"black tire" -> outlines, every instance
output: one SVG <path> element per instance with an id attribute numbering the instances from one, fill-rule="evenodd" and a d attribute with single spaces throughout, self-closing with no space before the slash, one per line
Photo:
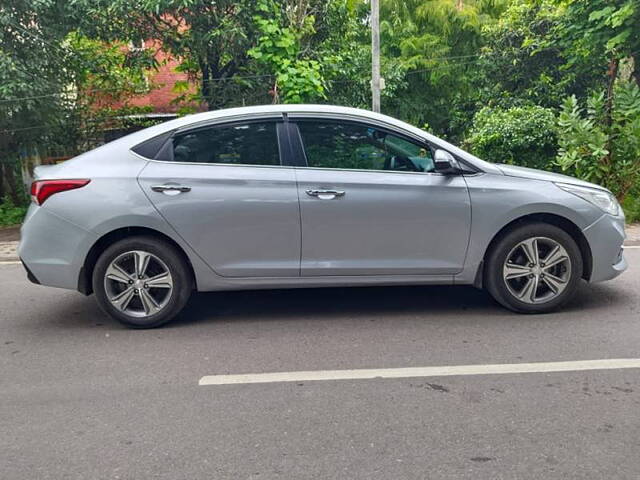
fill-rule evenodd
<path id="1" fill-rule="evenodd" d="M 583 274 L 583 261 L 579 247 L 570 235 L 559 227 L 545 223 L 528 223 L 516 227 L 507 231 L 499 237 L 487 254 L 484 271 L 484 283 L 487 289 L 494 299 L 503 306 L 513 311 L 521 313 L 545 313 L 554 311 L 570 299 L 575 293 Z M 509 289 L 503 274 L 503 270 L 507 257 L 518 244 L 533 237 L 543 237 L 553 240 L 562 246 L 566 251 L 570 261 L 570 272 L 564 290 L 552 298 L 542 303 L 530 303 L 521 301 Z"/>
<path id="2" fill-rule="evenodd" d="M 92 277 L 93 290 L 95 293 L 98 304 L 103 311 L 127 327 L 140 329 L 157 327 L 165 324 L 177 316 L 187 303 L 193 289 L 192 274 L 181 253 L 172 245 L 162 240 L 149 236 L 134 236 L 118 241 L 106 249 L 100 256 L 96 262 Z M 166 301 L 160 311 L 144 317 L 130 315 L 115 307 L 109 299 L 105 287 L 105 276 L 107 269 L 113 260 L 129 251 L 141 251 L 150 253 L 162 261 L 169 271 L 172 279 L 173 287 L 169 294 L 165 297 Z"/>

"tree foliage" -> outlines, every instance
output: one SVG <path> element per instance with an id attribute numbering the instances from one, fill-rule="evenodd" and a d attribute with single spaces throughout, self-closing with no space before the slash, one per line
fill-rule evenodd
<path id="1" fill-rule="evenodd" d="M 170 54 L 198 88 L 185 81 L 174 84 L 175 102 L 187 102 L 186 111 L 202 104 L 211 109 L 278 102 L 327 102 L 364 108 L 370 105 L 371 46 L 369 1 L 361 0 L 21 0 L 6 0 L 0 7 L 0 194 L 10 194 L 19 202 L 17 189 L 15 159 L 34 147 L 86 149 L 107 128 L 128 126 L 121 114 L 137 111 L 128 106 L 128 100 L 154 87 L 148 76 L 158 65 L 153 54 L 159 49 Z M 640 85 L 640 4 L 635 0 L 381 0 L 382 75 L 387 86 L 382 92 L 382 111 L 466 146 L 486 159 L 559 170 L 604 184 L 614 190 L 631 210 L 640 192 L 640 180 L 635 85 Z M 145 40 L 150 49 L 133 52 L 125 46 Z"/>
<path id="2" fill-rule="evenodd" d="M 507 107 L 526 104 L 534 104 L 553 108 L 558 106 L 566 96 L 575 95 L 581 97 L 585 95 L 587 89 L 599 82 L 604 85 L 606 66 L 594 55 L 575 59 L 556 39 L 564 24 L 566 12 L 555 0 L 513 2 L 497 21 L 483 26 L 485 44 L 482 48 L 478 74 L 473 84 L 479 89 L 482 103 Z"/>
<path id="3" fill-rule="evenodd" d="M 301 103 L 325 98 L 325 87 L 321 71 L 321 61 L 311 58 L 303 53 L 303 38 L 314 34 L 315 16 L 306 14 L 298 25 L 292 24 L 278 3 L 268 0 L 259 0 L 256 6 L 258 13 L 253 17 L 257 27 L 261 34 L 256 46 L 249 50 L 248 54 L 264 67 L 266 71 L 273 73 L 275 80 L 271 91 L 276 103 L 281 98 L 286 103 Z"/>
<path id="4" fill-rule="evenodd" d="M 473 96 L 471 80 L 477 63 L 479 49 L 483 44 L 482 27 L 498 18 L 507 2 L 496 0 L 471 0 L 467 1 L 435 0 L 426 2 L 418 0 L 390 0 L 382 2 L 381 15 L 385 20 L 381 22 L 383 57 L 387 58 L 391 69 L 398 68 L 403 72 L 401 87 L 382 104 L 396 115 L 419 125 L 429 123 L 436 133 L 454 138 L 459 137 L 463 130 L 470 122 L 472 115 L 462 118 L 451 108 L 452 104 L 465 105 Z"/>
<path id="5" fill-rule="evenodd" d="M 88 21 L 82 23 L 81 28 L 84 34 L 106 41 L 129 40 L 154 40 L 157 48 L 164 49 L 181 61 L 181 70 L 188 73 L 201 84 L 198 98 L 203 100 L 213 109 L 245 102 L 255 103 L 257 99 L 251 95 L 260 80 L 256 78 L 249 81 L 237 81 L 238 75 L 251 73 L 251 59 L 248 52 L 255 44 L 260 33 L 257 29 L 253 18 L 255 13 L 254 0 L 218 0 L 214 2 L 201 0 L 73 0 L 73 4 L 89 12 Z"/>
<path id="6" fill-rule="evenodd" d="M 568 2 L 563 18 L 561 29 L 557 31 L 560 38 L 564 41 L 571 52 L 578 57 L 591 57 L 598 53 L 603 52 L 611 57 L 618 58 L 640 55 L 640 32 L 637 27 L 640 23 L 640 6 L 636 0 L 573 0 Z"/>
<path id="7" fill-rule="evenodd" d="M 637 186 L 640 175 L 640 87 L 632 82 L 621 82 L 616 87 L 616 93 L 611 114 L 612 118 L 609 124 L 606 109 L 606 96 L 604 92 L 594 93 L 588 98 L 586 111 L 579 103 L 575 96 L 567 98 L 563 104 L 558 120 L 560 149 L 558 154 L 557 163 L 564 171 L 583 179 L 608 186 L 622 200 Z"/>
<path id="8" fill-rule="evenodd" d="M 539 106 L 526 106 L 522 107 L 511 107 L 507 109 L 486 107 L 481 110 L 476 114 L 466 143 L 472 152 L 480 157 L 493 162 L 513 164 L 535 168 L 544 168 L 552 162 L 557 152 L 557 140 L 556 135 L 555 116 L 552 110 Z"/>
<path id="9" fill-rule="evenodd" d="M 66 93 L 67 67 L 73 55 L 64 40 L 71 29 L 69 20 L 73 15 L 62 2 L 51 0 L 36 0 L 32 2 L 14 2 L 0 7 L 0 197 L 10 196 L 15 203 L 22 201 L 16 163 L 19 155 L 46 139 L 60 123 L 72 101 Z M 47 18 L 48 22 L 40 22 L 39 18 Z"/>

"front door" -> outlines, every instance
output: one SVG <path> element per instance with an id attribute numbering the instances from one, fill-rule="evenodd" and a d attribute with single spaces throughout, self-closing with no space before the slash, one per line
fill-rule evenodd
<path id="1" fill-rule="evenodd" d="M 281 165 L 277 130 L 282 127 L 276 121 L 264 120 L 204 127 L 180 132 L 174 135 L 165 160 L 150 161 L 139 177 L 140 185 L 162 216 L 214 271 L 222 276 L 249 277 L 298 276 L 300 257 L 300 216 L 294 168 Z"/>
<path id="2" fill-rule="evenodd" d="M 433 172 L 432 152 L 429 146 L 413 139 L 365 124 L 342 121 L 298 119 L 297 125 L 303 145 L 306 167 L 296 168 L 300 201 L 302 233 L 301 275 L 306 276 L 331 275 L 453 275 L 462 270 L 469 240 L 471 216 L 470 201 L 464 177 L 457 175 L 444 175 Z"/>

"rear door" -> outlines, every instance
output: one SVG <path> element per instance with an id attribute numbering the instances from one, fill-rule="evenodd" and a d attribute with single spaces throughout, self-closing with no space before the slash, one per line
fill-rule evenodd
<path id="1" fill-rule="evenodd" d="M 429 145 L 396 132 L 363 123 L 341 120 L 301 118 L 296 120 L 298 136 L 302 143 L 300 166 L 296 170 L 300 200 L 302 235 L 301 276 L 336 275 L 448 275 L 462 271 L 469 239 L 471 218 L 470 200 L 463 176 L 438 174 L 433 171 L 432 151 Z"/>
<path id="2" fill-rule="evenodd" d="M 248 277 L 298 276 L 300 257 L 300 219 L 294 167 L 283 166 L 280 151 L 279 132 L 282 128 L 281 120 L 264 119 L 206 126 L 177 132 L 164 147 L 156 160 L 150 161 L 139 177 L 141 187 L 164 218 L 213 270 L 222 276 Z"/>

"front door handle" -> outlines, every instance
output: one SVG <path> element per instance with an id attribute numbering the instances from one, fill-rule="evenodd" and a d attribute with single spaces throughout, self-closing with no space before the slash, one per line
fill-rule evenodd
<path id="1" fill-rule="evenodd" d="M 188 192 L 191 191 L 191 187 L 178 185 L 165 184 L 167 185 L 156 185 L 151 187 L 152 190 L 156 192 L 171 194 L 175 195 L 175 194 Z"/>
<path id="2" fill-rule="evenodd" d="M 306 190 L 306 195 L 317 197 L 321 199 L 332 199 L 337 197 L 341 197 L 345 195 L 345 191 L 337 190 L 328 190 L 321 189 L 317 190 Z"/>

